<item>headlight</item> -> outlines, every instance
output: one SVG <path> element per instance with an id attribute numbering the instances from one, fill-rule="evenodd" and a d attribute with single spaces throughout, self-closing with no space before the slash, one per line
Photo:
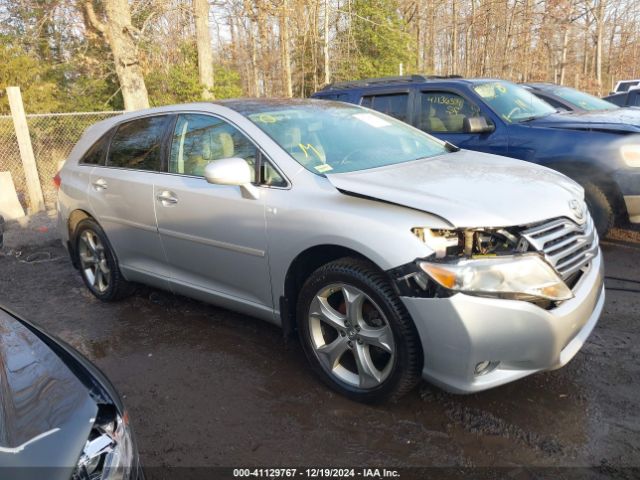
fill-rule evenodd
<path id="1" fill-rule="evenodd" d="M 124 480 L 129 478 L 135 460 L 132 437 L 128 422 L 127 412 L 122 416 L 115 412 L 113 407 L 101 405 L 95 422 L 79 460 L 73 476 L 73 480 Z"/>
<path id="2" fill-rule="evenodd" d="M 620 150 L 622 157 L 627 165 L 630 167 L 640 167 L 640 145 L 636 144 L 629 145 L 624 145 L 620 147 Z"/>
<path id="3" fill-rule="evenodd" d="M 535 298 L 557 301 L 566 300 L 573 297 L 572 292 L 549 265 L 537 254 L 520 255 L 485 258 L 473 258 L 461 260 L 456 263 L 435 263 L 424 261 L 419 263 L 422 270 L 441 286 L 451 290 L 477 295 L 524 300 Z"/>

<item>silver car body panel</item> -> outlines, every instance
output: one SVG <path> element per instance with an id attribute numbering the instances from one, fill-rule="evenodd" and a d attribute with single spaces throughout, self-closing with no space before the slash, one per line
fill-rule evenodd
<path id="1" fill-rule="evenodd" d="M 575 218 L 568 202 L 583 195 L 582 187 L 556 171 L 526 162 L 478 152 L 462 150 L 451 154 L 363 171 L 328 175 L 329 181 L 338 189 L 384 200 L 420 210 L 432 212 L 446 219 L 457 227 L 499 227 L 530 224 L 556 217 L 565 216 Z"/>
<path id="2" fill-rule="evenodd" d="M 466 151 L 366 171 L 322 176 L 307 171 L 273 140 L 243 115 L 223 105 L 203 103 L 166 107 L 131 113 L 100 122 L 87 130 L 61 171 L 62 184 L 58 201 L 60 230 L 64 241 L 69 240 L 68 217 L 76 209 L 84 210 L 102 225 L 112 243 L 124 276 L 129 280 L 143 282 L 280 324 L 279 300 L 284 294 L 287 271 L 297 257 L 314 247 L 332 245 L 356 251 L 385 271 L 431 255 L 434 251 L 410 232 L 413 227 L 432 228 L 514 226 L 565 216 L 577 222 L 568 201 L 584 196 L 580 186 L 558 173 L 530 163 Z M 260 199 L 243 198 L 240 187 L 212 185 L 200 177 L 78 165 L 79 158 L 99 137 L 120 122 L 146 115 L 186 112 L 215 115 L 234 125 L 256 144 L 288 181 L 286 188 L 259 186 Z M 576 312 L 569 321 L 577 324 L 599 314 L 597 304 L 578 295 L 551 312 L 526 302 L 480 298 L 459 294 L 447 299 L 402 298 L 420 331 L 425 353 L 425 377 L 456 391 L 469 391 L 501 383 L 475 383 L 467 377 L 469 362 L 492 345 L 489 334 L 502 323 L 507 325 L 499 340 L 515 334 L 515 344 L 555 350 L 565 333 L 547 327 L 554 315 L 572 307 Z M 470 326 L 458 319 L 463 313 L 476 320 L 475 307 L 497 319 L 480 321 L 489 328 L 479 345 L 461 345 Z M 599 253 L 581 282 L 590 290 L 601 284 Z M 559 356 L 549 350 L 544 358 L 526 369 L 528 373 L 551 367 Z M 441 370 L 453 351 L 467 354 L 463 367 L 454 361 L 450 372 Z M 100 178 L 123 185 L 98 192 L 91 184 Z M 165 204 L 156 197 L 166 193 L 177 197 L 177 204 Z"/>

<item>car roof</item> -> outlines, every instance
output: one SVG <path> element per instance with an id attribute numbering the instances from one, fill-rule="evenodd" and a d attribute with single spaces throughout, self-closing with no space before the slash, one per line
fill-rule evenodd
<path id="1" fill-rule="evenodd" d="M 454 83 L 475 84 L 496 81 L 505 81 L 505 80 L 490 78 L 467 78 L 457 75 L 449 75 L 441 76 L 433 75 L 429 76 L 421 75 L 409 75 L 405 76 L 370 78 L 359 80 L 336 82 L 329 84 L 322 89 L 317 93 L 335 91 L 344 91 L 356 89 L 368 89 L 381 87 L 421 85 L 444 83 Z"/>
<path id="2" fill-rule="evenodd" d="M 257 113 L 266 112 L 274 109 L 301 106 L 312 106 L 315 108 L 325 108 L 338 106 L 344 108 L 345 105 L 341 102 L 329 101 L 311 98 L 271 98 L 267 99 L 245 98 L 235 99 L 222 100 L 213 102 L 214 104 L 229 108 L 245 116 Z"/>

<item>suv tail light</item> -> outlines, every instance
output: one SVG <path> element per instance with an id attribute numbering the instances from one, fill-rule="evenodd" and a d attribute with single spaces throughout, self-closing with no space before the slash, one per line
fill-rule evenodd
<path id="1" fill-rule="evenodd" d="M 61 185 L 61 179 L 59 171 L 53 178 L 53 183 L 56 189 L 59 189 Z"/>

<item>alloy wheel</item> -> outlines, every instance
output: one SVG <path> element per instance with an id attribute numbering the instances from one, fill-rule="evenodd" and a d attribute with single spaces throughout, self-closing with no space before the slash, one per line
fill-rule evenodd
<path id="1" fill-rule="evenodd" d="M 395 344 L 392 330 L 380 307 L 367 295 L 355 286 L 341 283 L 326 286 L 316 294 L 311 303 L 308 317 L 311 345 L 322 367 L 330 374 L 348 385 L 367 390 L 375 388 L 382 384 L 391 373 L 395 359 Z"/>
<path id="2" fill-rule="evenodd" d="M 82 272 L 89 284 L 99 293 L 104 293 L 109 288 L 111 277 L 111 271 L 107 262 L 106 251 L 105 247 L 97 234 L 91 230 L 85 230 L 80 234 L 79 249 L 78 253 Z"/>

